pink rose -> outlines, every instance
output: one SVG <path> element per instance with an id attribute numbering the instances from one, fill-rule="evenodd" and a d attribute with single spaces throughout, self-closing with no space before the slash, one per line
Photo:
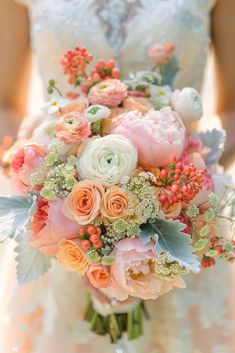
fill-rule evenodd
<path id="1" fill-rule="evenodd" d="M 107 288 L 111 283 L 111 279 L 110 272 L 107 266 L 95 264 L 93 264 L 89 266 L 88 270 L 87 275 L 92 285 L 97 288 Z"/>
<path id="2" fill-rule="evenodd" d="M 109 108 L 113 108 L 118 106 L 127 96 L 128 92 L 128 88 L 124 83 L 117 79 L 107 79 L 93 86 L 89 92 L 88 97 L 89 101 L 93 104 L 98 104 L 106 106 Z"/>
<path id="3" fill-rule="evenodd" d="M 84 116 L 77 112 L 72 112 L 66 114 L 58 119 L 56 123 L 55 129 L 56 131 L 56 135 L 58 139 L 66 144 L 73 144 L 78 143 L 83 141 L 89 136 L 91 132 L 90 127 L 90 123 L 86 120 Z"/>
<path id="4" fill-rule="evenodd" d="M 49 256 L 55 256 L 58 250 L 58 244 L 61 239 L 73 240 L 78 238 L 78 232 L 81 227 L 80 225 L 68 219 L 63 215 L 62 211 L 63 199 L 58 199 L 53 202 L 47 202 L 45 199 L 39 198 L 36 212 L 33 217 L 32 222 L 32 234 L 31 245 L 39 250 L 45 254 Z"/>
<path id="5" fill-rule="evenodd" d="M 138 238 L 126 238 L 117 243 L 113 252 L 115 259 L 115 263 L 111 266 L 112 286 L 113 294 L 117 300 L 126 300 L 130 296 L 131 296 L 143 299 L 156 299 L 161 295 L 171 290 L 173 286 L 180 287 L 185 287 L 184 281 L 180 278 L 173 280 L 163 280 L 157 277 L 155 273 L 156 271 L 156 257 L 154 247 L 155 243 L 153 241 L 145 244 Z"/>
<path id="6" fill-rule="evenodd" d="M 46 156 L 46 150 L 41 146 L 34 144 L 30 145 L 26 145 L 19 149 L 12 159 L 11 162 L 11 168 L 13 176 L 13 180 L 16 184 L 17 188 L 20 193 L 24 193 L 25 190 L 31 190 L 30 183 L 30 178 L 31 174 L 38 170 L 44 161 L 44 157 Z"/>
<path id="7" fill-rule="evenodd" d="M 159 111 L 151 111 L 143 116 L 138 111 L 132 111 L 124 114 L 117 118 L 113 125 L 112 133 L 115 134 L 123 135 L 129 139 L 136 147 L 138 151 L 139 164 L 144 167 L 158 167 L 166 165 L 170 163 L 172 155 L 174 155 L 178 158 L 180 157 L 183 151 L 185 143 L 185 128 L 178 114 L 169 108 L 164 108 Z"/>
<path id="8" fill-rule="evenodd" d="M 148 56 L 158 65 L 166 65 L 171 59 L 174 52 L 176 48 L 174 44 L 170 43 L 167 43 L 163 45 L 156 44 L 151 46 L 148 52 Z"/>

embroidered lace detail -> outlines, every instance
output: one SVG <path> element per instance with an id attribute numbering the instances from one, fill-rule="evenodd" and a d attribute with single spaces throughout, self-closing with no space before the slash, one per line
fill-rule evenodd
<path id="1" fill-rule="evenodd" d="M 127 35 L 127 31 L 126 24 L 129 23 L 136 14 L 141 8 L 142 4 L 140 0 L 100 0 L 97 4 L 97 8 L 96 12 L 98 16 L 101 20 L 103 24 L 105 29 L 105 33 L 109 43 L 113 50 L 114 56 L 118 57 L 125 41 Z"/>

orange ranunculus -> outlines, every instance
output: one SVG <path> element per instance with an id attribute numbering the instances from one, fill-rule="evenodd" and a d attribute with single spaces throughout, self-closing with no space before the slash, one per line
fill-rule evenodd
<path id="1" fill-rule="evenodd" d="M 101 205 L 103 201 L 104 195 L 104 189 L 100 183 L 92 180 L 85 180 L 77 183 L 74 187 L 71 192 L 67 197 L 64 202 L 63 207 L 63 212 L 66 217 L 72 220 L 77 222 L 81 225 L 85 225 L 91 223 L 99 214 Z"/>
<path id="2" fill-rule="evenodd" d="M 89 277 L 90 282 L 94 287 L 99 288 L 107 288 L 111 283 L 111 278 L 110 273 L 107 266 L 95 264 L 93 264 L 89 266 L 87 273 L 88 279 Z"/>
<path id="3" fill-rule="evenodd" d="M 57 253 L 56 256 L 61 266 L 68 270 L 74 271 L 80 274 L 80 275 L 84 275 L 87 271 L 88 267 L 88 262 L 85 255 L 78 245 L 73 241 L 72 241 L 64 239 L 59 242 L 59 248 Z"/>
<path id="4" fill-rule="evenodd" d="M 106 192 L 104 196 L 103 205 L 102 203 L 101 211 L 102 215 L 108 218 L 115 218 L 122 217 L 127 209 L 128 207 L 128 197 L 126 193 L 119 187 L 113 186 L 115 187 L 110 187 Z"/>

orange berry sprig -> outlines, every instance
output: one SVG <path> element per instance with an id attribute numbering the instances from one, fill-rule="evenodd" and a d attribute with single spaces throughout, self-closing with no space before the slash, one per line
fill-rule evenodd
<path id="1" fill-rule="evenodd" d="M 74 85 L 76 86 L 80 85 L 81 79 L 80 81 L 80 77 L 86 78 L 87 76 L 88 75 L 84 72 L 88 64 L 93 60 L 93 56 L 92 55 L 88 53 L 87 49 L 83 47 L 76 47 L 75 49 L 67 51 L 64 55 L 61 60 L 61 63 L 64 69 L 64 74 L 69 76 L 69 83 Z"/>
<path id="2" fill-rule="evenodd" d="M 99 59 L 95 67 L 92 71 L 90 76 L 82 83 L 81 88 L 84 93 L 88 93 L 91 87 L 95 84 L 103 80 L 113 78 L 111 79 L 116 79 L 120 77 L 120 71 L 116 68 L 116 64 L 114 60 L 112 59 L 106 61 L 102 59 Z"/>
<path id="3" fill-rule="evenodd" d="M 189 203 L 199 192 L 202 188 L 203 184 L 204 171 L 198 171 L 193 164 L 185 165 L 181 162 L 177 162 L 176 158 L 172 157 L 172 162 L 169 166 L 161 170 L 159 175 L 158 182 L 158 186 L 162 186 L 160 195 L 159 200 L 162 204 L 167 203 L 168 205 L 172 205 L 180 201 L 187 203 Z"/>
<path id="4" fill-rule="evenodd" d="M 81 228 L 79 231 L 79 238 L 81 241 L 81 245 L 82 249 L 87 251 L 93 249 L 100 249 L 103 245 L 101 240 L 100 239 L 100 238 L 102 231 L 100 227 L 96 227 L 92 225 L 89 225 L 85 228 Z"/>

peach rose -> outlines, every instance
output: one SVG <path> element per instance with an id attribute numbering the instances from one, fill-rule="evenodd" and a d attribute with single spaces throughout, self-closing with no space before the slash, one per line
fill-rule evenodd
<path id="1" fill-rule="evenodd" d="M 64 201 L 63 208 L 63 212 L 66 217 L 72 220 L 77 222 L 81 225 L 86 225 L 92 222 L 99 214 L 101 205 L 103 201 L 104 195 L 104 189 L 100 183 L 92 180 L 85 180 L 77 183 L 74 187 L 71 192 Z"/>
<path id="2" fill-rule="evenodd" d="M 180 201 L 172 205 L 165 203 L 162 205 L 161 206 L 162 211 L 163 211 L 166 218 L 176 218 L 180 215 L 182 208 L 182 202 Z"/>
<path id="3" fill-rule="evenodd" d="M 111 283 L 111 278 L 109 270 L 107 266 L 95 264 L 93 264 L 89 266 L 87 273 L 88 279 L 89 277 L 90 282 L 94 287 L 99 288 L 107 288 Z"/>
<path id="4" fill-rule="evenodd" d="M 171 59 L 174 52 L 176 48 L 174 44 L 170 43 L 167 43 L 163 45 L 155 44 L 151 46 L 148 52 L 148 56 L 158 65 L 166 65 Z"/>
<path id="5" fill-rule="evenodd" d="M 126 194 L 120 187 L 114 187 L 111 187 L 106 191 L 102 205 L 101 210 L 102 215 L 108 218 L 118 218 L 123 216 L 128 207 L 128 198 Z"/>
<path id="6" fill-rule="evenodd" d="M 64 239 L 59 242 L 59 248 L 57 253 L 56 256 L 61 266 L 68 270 L 77 272 L 78 274 L 83 275 L 87 272 L 88 266 L 88 260 L 87 260 L 85 255 L 78 245 L 73 241 L 72 241 Z"/>
<path id="7" fill-rule="evenodd" d="M 84 116 L 77 112 L 72 112 L 66 114 L 58 119 L 56 123 L 55 129 L 57 138 L 61 141 L 66 144 L 73 144 L 78 143 L 83 141 L 89 136 L 91 132 L 90 127 L 90 123 L 86 120 Z"/>
<path id="8" fill-rule="evenodd" d="M 90 90 L 88 96 L 89 101 L 93 104 L 98 104 L 106 106 L 109 108 L 117 107 L 127 96 L 128 92 L 128 88 L 124 83 L 117 79 L 107 79 L 93 86 Z"/>
<path id="9" fill-rule="evenodd" d="M 67 106 L 61 108 L 60 110 L 62 115 L 64 115 L 68 113 L 75 112 L 83 113 L 88 106 L 89 106 L 89 102 L 87 98 L 83 96 L 81 96 L 76 99 L 72 100 Z"/>

